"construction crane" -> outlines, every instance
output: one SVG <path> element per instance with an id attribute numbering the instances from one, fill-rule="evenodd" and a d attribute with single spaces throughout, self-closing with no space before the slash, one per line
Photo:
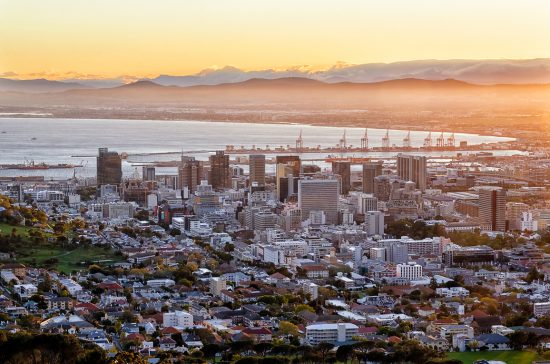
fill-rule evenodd
<path id="1" fill-rule="evenodd" d="M 403 140 L 403 147 L 407 149 L 410 149 L 411 147 L 411 141 L 410 130 L 409 130 L 406 136 Z"/>
<path id="2" fill-rule="evenodd" d="M 440 135 L 437 139 L 436 142 L 436 146 L 439 148 L 444 148 L 445 146 L 445 141 L 444 134 L 442 131 Z"/>
<path id="3" fill-rule="evenodd" d="M 347 142 L 346 135 L 346 131 L 345 129 L 342 137 L 339 142 L 340 147 L 342 151 L 348 150 L 347 149 Z"/>
<path id="4" fill-rule="evenodd" d="M 424 140 L 424 145 L 423 143 L 424 148 L 431 148 L 432 146 L 432 135 L 431 130 L 428 135 Z"/>
<path id="5" fill-rule="evenodd" d="M 382 148 L 387 150 L 388 149 L 390 148 L 389 130 L 388 128 L 385 135 L 382 139 Z"/>
<path id="6" fill-rule="evenodd" d="M 454 131 L 447 139 L 447 146 L 451 148 L 454 148 L 455 146 L 455 140 Z"/>
<path id="7" fill-rule="evenodd" d="M 365 132 L 364 135 L 361 139 L 361 150 L 364 152 L 368 151 L 368 128 L 365 128 Z"/>
<path id="8" fill-rule="evenodd" d="M 300 129 L 300 132 L 297 140 L 296 141 L 296 151 L 298 152 L 302 152 L 303 150 L 303 142 L 302 133 L 302 129 Z"/>

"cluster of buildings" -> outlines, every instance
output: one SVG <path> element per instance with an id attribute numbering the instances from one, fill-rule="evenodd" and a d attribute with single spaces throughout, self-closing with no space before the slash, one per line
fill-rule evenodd
<path id="1" fill-rule="evenodd" d="M 211 155 L 207 162 L 183 155 L 172 173 L 161 172 L 153 165 L 143 166 L 141 175 L 123 176 L 123 158 L 117 153 L 101 147 L 97 159 L 96 181 L 0 181 L 0 192 L 20 204 L 32 204 L 49 215 L 84 220 L 86 224 L 77 233 L 91 244 L 110 247 L 120 253 L 120 261 L 106 263 L 103 272 L 84 271 L 71 273 L 20 264 L 16 252 L 2 252 L 0 312 L 8 315 L 0 329 L 16 329 L 16 319 L 26 315 L 39 316 L 41 332 L 69 332 L 109 350 L 131 349 L 150 356 L 162 350 L 190 352 L 208 344 L 234 340 L 270 341 L 275 337 L 290 340 L 279 328 L 282 321 L 300 322 L 293 334 L 302 345 L 316 345 L 324 341 L 339 345 L 363 339 L 386 341 L 414 340 L 436 350 L 510 350 L 510 333 L 536 328 L 537 320 L 550 313 L 550 257 L 538 243 L 550 220 L 550 210 L 544 199 L 546 189 L 472 173 L 468 164 L 453 167 L 430 162 L 427 156 L 400 154 L 393 160 L 355 162 L 344 159 L 333 160 L 329 169 L 306 163 L 297 155 L 278 155 L 270 160 L 260 154 L 234 161 L 223 150 Z M 523 302 L 530 310 L 525 317 L 531 324 L 507 328 L 505 317 L 496 311 L 505 306 L 513 313 Z M 273 309 L 269 300 L 286 295 L 299 297 L 293 305 L 309 305 L 310 309 L 288 313 Z M 459 244 L 451 237 L 470 232 L 486 243 Z M 99 316 L 104 322 L 122 322 L 115 335 L 94 324 Z M 482 287 L 491 303 L 471 291 L 471 287 Z M 514 239 L 514 246 L 496 246 L 497 239 Z M 549 339 L 550 330 L 540 327 L 536 334 Z M 95 185 L 94 195 L 84 197 L 81 191 Z M 199 329 L 209 331 L 208 339 L 196 335 Z M 389 335 L 381 328 L 388 328 L 401 335 Z M 536 268 L 537 279 L 525 278 Z M 407 322 L 407 331 L 398 331 Z"/>

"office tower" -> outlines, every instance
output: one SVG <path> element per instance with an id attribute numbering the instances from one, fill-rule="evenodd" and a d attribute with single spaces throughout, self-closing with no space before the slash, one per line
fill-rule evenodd
<path id="1" fill-rule="evenodd" d="M 414 279 L 421 278 L 422 276 L 422 266 L 413 262 L 407 262 L 409 263 L 402 264 L 398 264 L 396 267 L 396 273 L 397 277 L 409 279 Z"/>
<path id="2" fill-rule="evenodd" d="M 386 260 L 386 249 L 382 247 L 374 247 L 369 249 L 369 256 L 371 260 L 384 261 Z"/>
<path id="3" fill-rule="evenodd" d="M 506 207 L 506 192 L 500 188 L 495 188 L 487 187 L 479 190 L 479 218 L 483 227 L 492 231 L 505 231 L 506 225 L 505 217 Z"/>
<path id="4" fill-rule="evenodd" d="M 294 166 L 285 164 L 278 164 L 276 168 L 276 185 L 277 199 L 282 202 L 289 200 L 292 198 L 294 198 L 297 192 L 299 176 L 293 175 L 293 173 L 295 170 Z"/>
<path id="5" fill-rule="evenodd" d="M 361 214 L 365 214 L 369 211 L 377 211 L 378 209 L 378 199 L 371 194 L 368 194 L 362 193 L 357 196 L 357 213 Z"/>
<path id="6" fill-rule="evenodd" d="M 419 156 L 398 154 L 397 159 L 397 173 L 400 178 L 406 181 L 410 181 L 415 182 L 416 188 L 422 191 L 426 191 L 427 173 L 427 160 L 425 156 Z"/>
<path id="7" fill-rule="evenodd" d="M 340 193 L 343 195 L 347 195 L 351 188 L 351 162 L 332 162 L 332 170 L 333 174 L 340 176 Z"/>
<path id="8" fill-rule="evenodd" d="M 302 211 L 302 219 L 307 219 L 310 215 L 310 211 L 321 211 L 325 213 L 326 221 L 327 224 L 337 224 L 338 218 L 339 182 L 335 179 L 303 179 L 298 181 L 298 203 L 299 207 Z"/>
<path id="9" fill-rule="evenodd" d="M 276 156 L 276 164 L 277 166 L 281 164 L 289 165 L 292 166 L 292 175 L 296 177 L 299 177 L 301 173 L 301 164 L 300 157 L 295 155 L 289 155 L 285 156 Z"/>
<path id="10" fill-rule="evenodd" d="M 178 189 L 183 190 L 186 186 L 189 193 L 193 193 L 196 192 L 197 188 L 203 178 L 203 166 L 202 162 L 198 161 L 193 157 L 181 156 L 181 163 L 178 169 Z"/>
<path id="11" fill-rule="evenodd" d="M 409 262 L 408 261 L 408 248 L 406 245 L 400 244 L 391 244 L 387 250 L 388 260 L 396 264 Z"/>
<path id="12" fill-rule="evenodd" d="M 382 162 L 372 162 L 363 164 L 362 183 L 362 188 L 364 193 L 368 193 L 373 194 L 374 192 L 374 186 L 375 180 L 374 182 L 375 177 L 382 175 Z"/>
<path id="13" fill-rule="evenodd" d="M 122 161 L 120 155 L 116 152 L 109 152 L 108 148 L 99 148 L 99 153 L 97 159 L 97 185 L 99 186 L 108 184 L 115 185 L 119 185 L 122 180 Z"/>
<path id="14" fill-rule="evenodd" d="M 229 155 L 227 155 L 222 151 L 215 151 L 217 152 L 209 157 L 210 165 L 210 177 L 209 182 L 213 189 L 219 190 L 231 187 L 231 178 L 229 166 Z"/>
<path id="15" fill-rule="evenodd" d="M 391 180 L 390 176 L 386 175 L 382 175 L 374 178 L 374 190 L 373 192 L 375 197 L 380 201 L 388 201 L 390 197 L 392 188 Z"/>
<path id="16" fill-rule="evenodd" d="M 282 228 L 286 231 L 297 231 L 301 226 L 302 218 L 302 214 L 300 209 L 296 207 L 288 207 L 281 213 L 281 220 Z"/>
<path id="17" fill-rule="evenodd" d="M 251 187 L 253 183 L 257 183 L 259 185 L 265 185 L 265 155 L 249 155 L 249 183 Z"/>
<path id="18" fill-rule="evenodd" d="M 365 213 L 365 223 L 367 228 L 367 232 L 369 236 L 378 235 L 382 236 L 384 233 L 384 213 L 380 211 L 369 211 Z"/>
<path id="19" fill-rule="evenodd" d="M 156 171 L 154 166 L 143 166 L 142 171 L 142 177 L 143 181 L 155 181 L 156 177 Z"/>

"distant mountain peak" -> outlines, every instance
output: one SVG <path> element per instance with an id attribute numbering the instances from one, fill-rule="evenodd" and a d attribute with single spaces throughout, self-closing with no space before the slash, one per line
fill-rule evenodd
<path id="1" fill-rule="evenodd" d="M 164 87 L 164 86 L 154 82 L 150 80 L 140 80 L 120 86 L 118 87 L 121 88 L 149 88 Z"/>

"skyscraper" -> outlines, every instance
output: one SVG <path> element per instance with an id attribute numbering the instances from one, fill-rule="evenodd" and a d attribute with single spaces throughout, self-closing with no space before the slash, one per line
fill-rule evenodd
<path id="1" fill-rule="evenodd" d="M 222 151 L 215 151 L 217 152 L 209 157 L 210 165 L 210 177 L 209 182 L 213 189 L 217 189 L 216 190 L 228 188 L 231 186 L 231 176 L 229 168 L 229 155 L 227 155 Z"/>
<path id="2" fill-rule="evenodd" d="M 506 227 L 505 212 L 506 214 L 506 193 L 503 189 L 499 188 L 486 187 L 479 190 L 479 219 L 482 226 L 493 231 L 505 231 Z"/>
<path id="3" fill-rule="evenodd" d="M 333 174 L 340 176 L 340 193 L 343 195 L 347 195 L 351 188 L 351 162 L 341 162 L 332 162 L 332 170 Z"/>
<path id="4" fill-rule="evenodd" d="M 301 173 L 301 162 L 299 156 L 276 156 L 276 180 L 277 196 L 278 200 L 282 202 L 288 199 L 296 191 L 293 187 L 297 187 L 297 181 Z"/>
<path id="5" fill-rule="evenodd" d="M 427 160 L 425 156 L 419 156 L 398 154 L 397 159 L 397 173 L 400 178 L 406 181 L 410 181 L 415 182 L 416 188 L 422 191 L 426 191 L 427 173 Z"/>
<path id="6" fill-rule="evenodd" d="M 302 212 L 302 219 L 307 219 L 310 215 L 310 211 L 322 211 L 325 215 L 327 224 L 337 224 L 338 220 L 338 216 L 339 184 L 337 179 L 303 179 L 298 182 L 298 205 Z"/>
<path id="7" fill-rule="evenodd" d="M 203 172 L 203 166 L 202 162 L 195 160 L 195 157 L 181 156 L 181 163 L 178 169 L 179 184 L 178 187 L 180 190 L 187 187 L 190 193 L 194 193 L 204 177 Z"/>
<path id="8" fill-rule="evenodd" d="M 365 224 L 367 228 L 367 232 L 369 236 L 378 235 L 382 236 L 384 233 L 384 213 L 380 211 L 367 211 L 365 214 Z"/>
<path id="9" fill-rule="evenodd" d="M 301 161 L 299 156 L 295 155 L 287 155 L 285 156 L 276 156 L 276 165 L 283 164 L 292 166 L 292 172 L 293 176 L 298 177 L 300 176 L 301 172 Z"/>
<path id="10" fill-rule="evenodd" d="M 108 148 L 99 148 L 97 160 L 97 184 L 98 186 L 110 184 L 115 185 L 119 185 L 122 181 L 122 161 L 120 155 L 116 152 L 109 151 Z"/>
<path id="11" fill-rule="evenodd" d="M 155 181 L 156 177 L 156 171 L 154 166 L 143 166 L 142 171 L 142 177 L 143 181 Z"/>
<path id="12" fill-rule="evenodd" d="M 382 175 L 382 162 L 370 162 L 363 164 L 362 183 L 362 188 L 364 193 L 374 194 L 374 187 L 374 181 L 375 177 Z"/>
<path id="13" fill-rule="evenodd" d="M 265 155 L 249 155 L 249 180 L 251 186 L 255 182 L 259 185 L 265 185 Z"/>

